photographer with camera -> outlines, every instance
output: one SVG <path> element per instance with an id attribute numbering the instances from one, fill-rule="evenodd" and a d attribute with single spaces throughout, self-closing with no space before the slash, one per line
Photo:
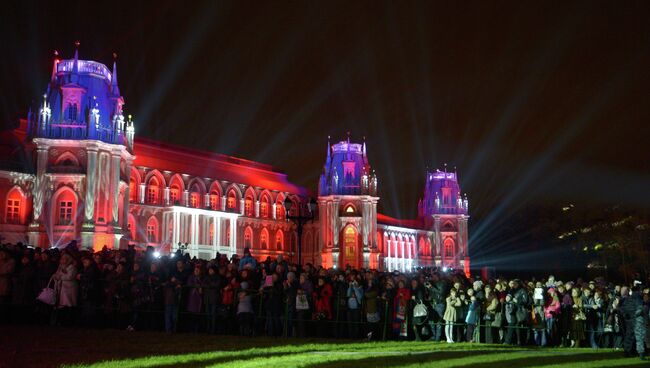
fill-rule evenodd
<path id="1" fill-rule="evenodd" d="M 635 280 L 631 291 L 625 286 L 621 288 L 621 310 L 624 320 L 624 352 L 626 357 L 632 356 L 634 352 L 634 346 L 636 346 L 636 352 L 642 360 L 647 360 L 645 353 L 645 341 L 646 329 L 643 303 L 641 295 L 641 282 Z"/>
<path id="2" fill-rule="evenodd" d="M 443 327 L 445 323 L 443 317 L 445 313 L 446 304 L 445 299 L 447 292 L 447 286 L 445 282 L 438 277 L 440 276 L 434 273 L 429 280 L 424 283 L 425 291 L 425 298 L 430 307 L 429 319 L 429 323 L 432 334 L 431 340 L 436 341 L 441 341 L 442 337 Z"/>

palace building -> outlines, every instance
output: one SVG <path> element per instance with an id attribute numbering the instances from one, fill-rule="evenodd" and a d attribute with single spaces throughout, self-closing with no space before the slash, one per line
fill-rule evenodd
<path id="1" fill-rule="evenodd" d="M 350 142 L 350 138 L 328 146 L 314 210 L 310 210 L 310 191 L 290 182 L 285 174 L 268 165 L 230 156 L 135 137 L 135 122 L 123 110 L 125 99 L 120 95 L 116 63 L 110 68 L 98 62 L 78 59 L 78 49 L 71 60 L 54 60 L 51 77 L 37 110 L 31 111 L 16 130 L 3 132 L 0 138 L 0 195 L 1 201 L 0 234 L 3 242 L 22 242 L 41 247 L 63 247 L 73 240 L 85 248 L 122 248 L 130 244 L 155 247 L 163 254 L 175 251 L 180 245 L 193 256 L 212 259 L 217 254 L 240 254 L 246 246 L 258 260 L 281 255 L 296 262 L 300 242 L 303 261 L 328 267 L 350 267 L 406 271 L 418 267 L 437 266 L 469 270 L 468 237 L 468 199 L 462 196 L 456 172 L 438 171 L 426 173 L 423 196 L 418 205 L 418 217 L 408 220 L 396 219 L 378 213 L 378 177 L 370 165 L 365 143 Z M 297 225 L 286 216 L 314 216 L 301 230 L 299 242 Z M 287 199 L 292 205 L 285 210 Z"/>

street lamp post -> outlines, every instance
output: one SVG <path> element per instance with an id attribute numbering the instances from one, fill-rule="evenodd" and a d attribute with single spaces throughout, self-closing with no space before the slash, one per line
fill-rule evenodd
<path id="1" fill-rule="evenodd" d="M 313 221 L 316 206 L 316 202 L 312 197 L 308 205 L 308 209 L 309 213 L 306 215 L 302 215 L 299 207 L 298 207 L 296 216 L 290 215 L 290 210 L 293 206 L 293 202 L 287 197 L 283 203 L 286 213 L 286 219 L 291 221 L 297 226 L 298 244 L 298 264 L 302 267 L 302 237 L 303 225 L 309 222 Z"/>

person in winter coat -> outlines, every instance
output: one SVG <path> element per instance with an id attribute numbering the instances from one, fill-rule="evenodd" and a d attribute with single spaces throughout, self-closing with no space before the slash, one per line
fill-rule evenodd
<path id="1" fill-rule="evenodd" d="M 240 336 L 245 336 L 249 337 L 253 335 L 253 331 L 254 313 L 252 302 L 252 296 L 249 292 L 248 288 L 248 282 L 245 281 L 240 284 L 240 290 L 238 293 L 237 316 L 239 326 L 239 330 Z"/>
<path id="2" fill-rule="evenodd" d="M 15 270 L 15 262 L 8 251 L 0 248 L 0 308 L 6 308 L 3 306 L 7 306 L 11 300 L 12 276 Z M 2 313 L 6 316 L 9 313 Z"/>
<path id="3" fill-rule="evenodd" d="M 393 303 L 394 307 L 393 312 L 393 331 L 399 335 L 399 339 L 406 339 L 408 336 L 408 309 L 411 298 L 411 292 L 409 288 L 406 288 L 404 281 L 400 279 L 398 282 L 398 287 L 394 297 Z"/>
<path id="4" fill-rule="evenodd" d="M 545 302 L 544 311 L 544 315 L 546 322 L 546 328 L 545 330 L 547 343 L 554 346 L 557 341 L 556 336 L 556 322 L 557 318 L 561 311 L 561 303 L 555 288 L 551 287 L 547 291 L 548 296 Z"/>
<path id="5" fill-rule="evenodd" d="M 632 356 L 635 349 L 641 360 L 646 360 L 645 351 L 645 337 L 646 331 L 644 311 L 642 298 L 639 290 L 635 290 L 630 294 L 628 287 L 622 287 L 621 290 L 622 299 L 620 308 L 623 315 L 625 327 L 624 340 L 624 351 L 626 357 Z"/>
<path id="6" fill-rule="evenodd" d="M 99 280 L 100 273 L 93 259 L 88 256 L 82 257 L 82 271 L 76 276 L 79 282 L 81 309 L 81 314 L 82 324 L 87 327 L 95 326 L 96 322 L 96 314 L 100 301 L 100 294 L 101 292 Z"/>
<path id="7" fill-rule="evenodd" d="M 215 266 L 210 266 L 208 269 L 208 273 L 203 282 L 203 292 L 208 322 L 208 326 L 207 327 L 208 333 L 214 334 L 216 331 L 217 310 L 220 300 L 221 279 Z"/>
<path id="8" fill-rule="evenodd" d="M 474 335 L 475 328 L 479 321 L 480 308 L 480 304 L 475 295 L 471 295 L 470 298 L 470 302 L 465 320 L 466 326 L 466 338 L 465 336 L 467 342 L 480 342 L 475 340 Z"/>
<path id="9" fill-rule="evenodd" d="M 359 337 L 363 295 L 363 289 L 356 279 L 352 278 L 349 284 L 346 295 L 347 295 L 347 311 L 348 333 L 348 337 L 354 339 Z"/>
<path id="10" fill-rule="evenodd" d="M 55 289 L 57 296 L 57 306 L 60 310 L 61 321 L 64 325 L 68 325 L 72 323 L 72 308 L 77 307 L 78 287 L 78 283 L 76 279 L 77 269 L 74 261 L 71 256 L 66 253 L 64 253 L 61 258 L 58 268 L 54 275 L 55 285 Z"/>
<path id="11" fill-rule="evenodd" d="M 332 313 L 331 298 L 333 293 L 331 285 L 328 283 L 326 283 L 324 277 L 318 277 L 317 285 L 312 294 L 315 306 L 314 315 L 314 319 L 319 320 L 325 319 L 329 320 L 332 319 Z"/>
<path id="12" fill-rule="evenodd" d="M 33 311 L 33 306 L 37 293 L 35 286 L 35 268 L 32 259 L 32 255 L 29 253 L 25 253 L 21 259 L 21 266 L 18 272 L 15 273 L 13 279 L 13 284 L 12 303 L 15 307 L 18 321 L 27 321 L 31 312 Z"/>
<path id="13" fill-rule="evenodd" d="M 445 312 L 443 318 L 445 322 L 445 335 L 448 343 L 454 343 L 453 336 L 454 329 L 454 325 L 456 322 L 459 309 L 461 307 L 462 303 L 461 299 L 457 295 L 457 291 L 454 287 L 449 291 L 449 295 L 446 299 L 446 307 Z"/>
<path id="14" fill-rule="evenodd" d="M 513 337 L 517 328 L 517 323 L 516 306 L 514 302 L 511 294 L 507 294 L 505 298 L 504 309 L 504 314 L 506 319 L 507 329 L 506 335 L 504 341 L 506 345 L 513 345 Z"/>
<path id="15" fill-rule="evenodd" d="M 188 291 L 186 308 L 188 313 L 192 314 L 190 326 L 194 333 L 198 331 L 201 318 L 198 315 L 202 312 L 203 298 L 203 270 L 201 266 L 197 264 L 194 268 L 193 273 L 188 277 L 187 282 Z"/>
<path id="16" fill-rule="evenodd" d="M 485 341 L 487 344 L 491 344 L 495 343 L 495 340 L 498 340 L 498 330 L 501 326 L 502 320 L 501 314 L 498 318 L 496 314 L 501 313 L 500 308 L 500 304 L 494 292 L 490 289 L 486 288 L 485 293 L 486 297 L 485 308 Z"/>

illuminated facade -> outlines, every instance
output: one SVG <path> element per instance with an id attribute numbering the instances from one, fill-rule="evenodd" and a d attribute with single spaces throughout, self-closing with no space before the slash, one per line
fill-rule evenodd
<path id="1" fill-rule="evenodd" d="M 295 225 L 285 219 L 284 201 L 287 197 L 294 203 L 289 214 L 308 211 L 309 192 L 289 182 L 285 174 L 267 165 L 229 156 L 186 148 L 134 137 L 134 121 L 123 113 L 124 99 L 120 94 L 115 62 L 111 70 L 101 63 L 79 59 L 76 51 L 73 59 L 54 61 L 50 82 L 37 111 L 29 113 L 16 131 L 3 133 L 0 149 L 4 161 L 0 170 L 0 198 L 4 198 L 0 231 L 4 242 L 26 242 L 40 247 L 63 246 L 75 239 L 85 248 L 118 248 L 130 243 L 154 246 L 164 253 L 176 250 L 179 243 L 186 244 L 192 257 L 211 258 L 218 253 L 230 255 L 241 252 L 247 246 L 259 260 L 282 254 L 290 260 L 296 260 L 298 241 Z M 397 220 L 378 214 L 377 177 L 369 165 L 365 144 L 351 143 L 349 139 L 328 146 L 326 160 L 318 187 L 318 211 L 313 222 L 306 225 L 302 235 L 303 261 L 330 267 L 363 267 L 392 270 L 408 270 L 417 266 L 469 267 L 467 248 L 467 199 L 462 199 L 455 173 L 437 172 L 427 174 L 424 196 L 419 205 L 419 217 L 414 220 Z"/>

